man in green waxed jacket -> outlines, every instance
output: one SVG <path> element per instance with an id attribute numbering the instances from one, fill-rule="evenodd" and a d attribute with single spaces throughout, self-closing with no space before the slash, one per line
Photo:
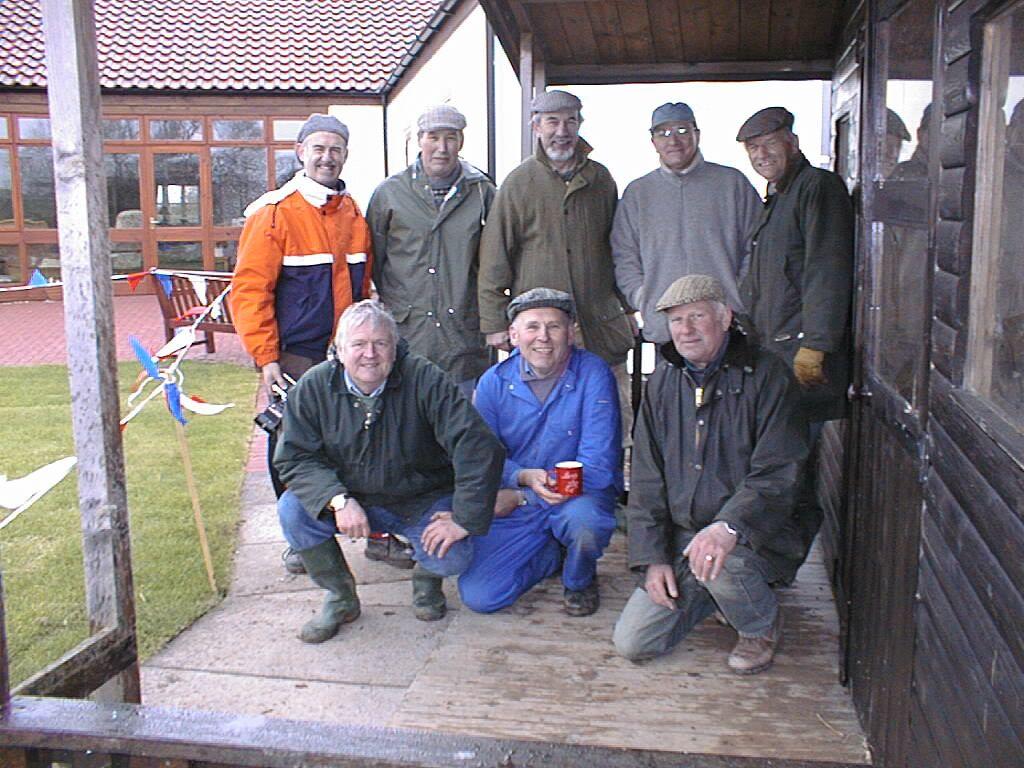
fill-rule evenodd
<path id="1" fill-rule="evenodd" d="M 591 148 L 578 134 L 582 120 L 580 99 L 566 91 L 556 90 L 538 94 L 531 106 L 536 153 L 513 170 L 500 187 L 484 230 L 480 251 L 479 295 L 481 327 L 489 345 L 509 351 L 506 310 L 511 298 L 539 286 L 568 292 L 578 308 L 579 343 L 609 363 L 617 380 L 625 436 L 629 434 L 632 411 L 625 365 L 626 354 L 633 344 L 634 334 L 623 300 L 617 291 L 609 238 L 617 200 L 617 186 L 606 167 L 588 158 Z"/>
<path id="2" fill-rule="evenodd" d="M 800 413 L 798 387 L 784 362 L 755 345 L 733 325 L 724 287 L 715 277 L 694 274 L 677 279 L 658 300 L 655 308 L 665 314 L 671 340 L 659 348 L 659 364 L 649 381 L 637 422 L 628 510 L 629 565 L 644 580 L 630 598 L 613 632 L 619 653 L 634 661 L 666 653 L 717 609 L 740 636 L 726 664 L 737 674 L 755 674 L 770 667 L 781 635 L 783 618 L 772 586 L 791 582 L 804 554 L 793 506 L 801 465 L 807 453 L 806 425 Z"/>
<path id="3" fill-rule="evenodd" d="M 427 358 L 446 371 L 467 395 L 471 393 L 476 380 L 489 365 L 489 357 L 480 326 L 477 292 L 478 254 L 481 233 L 496 189 L 486 174 L 459 158 L 466 118 L 451 105 L 439 105 L 426 110 L 417 119 L 419 155 L 413 164 L 379 184 L 366 210 L 374 245 L 374 281 L 381 299 L 397 320 L 399 333 L 413 352 Z"/>
<path id="4" fill-rule="evenodd" d="M 397 533 L 408 539 L 414 548 L 413 601 L 416 617 L 427 622 L 443 618 L 446 609 L 442 578 L 461 574 L 473 559 L 473 537 L 489 531 L 506 451 L 468 400 L 436 365 L 410 352 L 398 336 L 394 319 L 376 300 L 366 300 L 348 307 L 339 321 L 335 339 L 335 357 L 310 369 L 288 394 L 283 429 L 273 460 L 288 488 L 278 501 L 278 514 L 285 537 L 315 583 L 327 591 L 321 614 L 304 625 L 298 638 L 307 643 L 322 643 L 337 634 L 342 624 L 358 619 L 360 608 L 354 580 L 335 538 L 337 532 L 357 539 L 378 532 Z"/>
<path id="5" fill-rule="evenodd" d="M 807 550 L 824 519 L 815 491 L 817 445 L 823 422 L 844 416 L 850 363 L 850 320 L 853 279 L 853 212 L 850 197 L 842 179 L 835 173 L 811 166 L 800 150 L 798 138 L 792 131 L 794 115 L 782 107 L 770 107 L 754 114 L 738 129 L 737 140 L 743 143 L 754 170 L 768 181 L 768 194 L 759 220 L 753 231 L 749 270 L 741 286 L 741 296 L 747 309 L 756 341 L 790 365 L 800 386 L 801 409 L 808 422 L 811 449 L 797 503 Z"/>

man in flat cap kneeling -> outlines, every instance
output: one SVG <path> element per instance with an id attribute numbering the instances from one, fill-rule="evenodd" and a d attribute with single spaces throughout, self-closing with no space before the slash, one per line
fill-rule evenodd
<path id="1" fill-rule="evenodd" d="M 488 370 L 480 379 L 474 400 L 478 410 L 507 450 L 492 528 L 477 540 L 473 563 L 458 581 L 462 602 L 473 611 L 492 612 L 509 605 L 541 580 L 562 569 L 564 611 L 573 617 L 594 614 L 600 602 L 595 567 L 615 528 L 615 500 L 622 487 L 620 417 L 614 376 L 606 363 L 592 353 L 575 346 L 575 303 L 566 292 L 540 287 L 516 296 L 508 306 L 509 336 L 515 349 L 509 358 Z M 582 466 L 582 484 L 569 475 L 553 483 L 551 473 L 560 462 L 572 462 Z"/>
<path id="2" fill-rule="evenodd" d="M 633 661 L 665 654 L 716 609 L 739 633 L 739 640 L 728 658 L 728 667 L 738 674 L 754 674 L 769 668 L 782 633 L 782 616 L 772 585 L 791 582 L 804 554 L 793 508 L 798 476 L 807 452 L 806 426 L 799 413 L 797 386 L 790 371 L 779 358 L 751 344 L 734 325 L 723 286 L 710 275 L 689 275 L 676 280 L 657 301 L 657 310 L 666 314 L 671 340 L 660 347 L 660 361 L 648 384 L 636 425 L 628 510 L 629 566 L 644 580 L 630 598 L 613 631 L 617 651 Z"/>

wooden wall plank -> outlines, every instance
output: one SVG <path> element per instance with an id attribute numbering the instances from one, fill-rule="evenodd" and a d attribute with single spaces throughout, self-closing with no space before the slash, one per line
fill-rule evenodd
<path id="1" fill-rule="evenodd" d="M 620 23 L 620 33 L 624 44 L 625 61 L 632 63 L 644 63 L 653 61 L 654 46 L 651 28 L 651 23 L 647 11 L 647 4 L 645 0 L 619 0 L 616 4 Z"/>
<path id="2" fill-rule="evenodd" d="M 949 382 L 940 379 L 932 384 L 931 414 L 963 456 L 969 457 L 976 472 L 983 466 L 985 473 L 984 478 L 966 487 L 962 497 L 966 503 L 975 499 L 983 500 L 977 506 L 977 516 L 985 515 L 988 504 L 998 501 L 993 497 L 976 495 L 992 490 L 1001 498 L 1001 504 L 1019 520 L 1024 519 L 1024 509 L 1021 504 L 1024 494 L 1024 475 L 1018 460 L 1024 439 L 1017 430 L 1012 429 L 1002 432 L 987 412 L 968 413 L 962 402 L 966 398 L 963 392 L 953 390 Z M 1001 540 L 1004 536 L 1000 534 L 992 537 L 993 541 Z"/>
<path id="3" fill-rule="evenodd" d="M 939 154 L 941 166 L 946 169 L 968 165 L 968 152 L 967 137 L 969 120 L 975 120 L 973 112 L 962 112 L 946 118 L 941 122 Z"/>
<path id="4" fill-rule="evenodd" d="M 677 62 L 683 60 L 683 32 L 679 15 L 679 7 L 675 3 L 664 0 L 652 0 L 648 5 L 648 15 L 650 19 L 655 61 L 663 63 Z"/>
<path id="5" fill-rule="evenodd" d="M 557 6 L 541 5 L 528 5 L 524 7 L 535 35 L 534 41 L 543 40 L 547 62 L 552 63 L 574 62 L 574 47 L 570 45 L 570 38 L 563 25 L 562 17 Z M 573 39 L 577 31 L 573 29 Z"/>
<path id="6" fill-rule="evenodd" d="M 965 56 L 971 51 L 970 30 L 970 9 L 962 5 L 954 13 L 947 13 L 943 23 L 942 53 L 944 62 L 948 65 Z"/>
<path id="7" fill-rule="evenodd" d="M 953 378 L 958 332 L 938 319 L 934 319 L 932 324 L 931 343 L 931 361 L 935 368 L 945 379 L 949 380 Z M 933 396 L 932 402 L 936 401 Z"/>
<path id="8" fill-rule="evenodd" d="M 724 61 L 745 57 L 745 53 L 739 49 L 740 0 L 714 0 L 711 5 L 711 10 L 709 22 L 708 35 L 713 58 Z"/>
<path id="9" fill-rule="evenodd" d="M 1000 561 L 975 527 L 958 500 L 953 497 L 934 494 L 929 505 L 929 519 L 942 536 L 953 557 L 947 568 L 963 568 L 971 574 L 971 585 L 1019 667 L 1024 668 L 1024 634 L 1020 630 L 1020 622 L 1024 616 L 1024 596 L 1007 571 L 1007 566 Z M 941 455 L 944 461 L 950 461 L 948 457 L 955 456 L 956 450 L 940 427 L 933 425 L 933 434 L 937 455 Z M 953 475 L 970 471 L 972 463 L 965 460 L 960 463 L 947 465 L 951 471 L 945 478 L 949 485 L 955 487 Z M 1022 540 L 1018 538 L 1009 540 L 1008 547 Z M 981 493 L 983 489 L 971 484 Z"/>
<path id="10" fill-rule="evenodd" d="M 956 275 L 965 275 L 969 270 L 972 235 L 970 222 L 954 221 L 943 220 L 938 222 L 936 229 L 936 258 L 938 269 Z"/>
<path id="11" fill-rule="evenodd" d="M 600 3 L 598 4 L 587 4 L 586 8 L 599 54 L 598 61 L 603 64 L 626 63 L 624 46 L 619 32 L 621 25 L 616 5 L 612 3 Z"/>
<path id="12" fill-rule="evenodd" d="M 799 16 L 801 0 L 771 0 L 770 17 L 770 58 L 788 58 L 792 56 L 792 52 L 800 49 L 801 30 L 799 24 Z"/>
<path id="13" fill-rule="evenodd" d="M 930 729 L 928 720 L 920 706 L 920 697 L 914 697 L 912 704 L 910 719 L 910 749 L 922 766 L 942 766 L 942 761 L 937 742 Z"/>
<path id="14" fill-rule="evenodd" d="M 768 59 L 770 54 L 770 0 L 746 0 L 739 4 L 739 51 L 741 57 L 756 60 Z"/>
<path id="15" fill-rule="evenodd" d="M 712 60 L 710 42 L 708 32 L 711 20 L 711 5 L 710 0 L 678 0 L 679 18 L 683 32 L 684 52 L 684 60 L 688 62 L 696 62 Z"/>
<path id="16" fill-rule="evenodd" d="M 991 642 L 998 637 L 988 621 L 962 623 L 953 606 L 956 602 L 972 603 L 971 588 L 952 583 L 944 584 L 938 570 L 949 571 L 950 563 L 943 561 L 944 550 L 931 547 L 936 541 L 926 515 L 923 525 L 923 557 L 918 589 L 920 600 L 917 616 L 919 626 L 917 656 L 928 657 L 929 664 L 938 671 L 940 679 L 954 680 L 957 701 L 950 716 L 958 720 L 969 719 L 972 728 L 955 727 L 970 754 L 985 758 L 986 765 L 1012 765 L 1024 759 L 1024 743 L 1020 740 L 1024 730 L 1024 694 L 1021 670 L 1012 664 L 1003 644 Z M 963 571 L 957 568 L 958 581 L 963 579 Z M 921 675 L 915 674 L 915 684 Z"/>
<path id="17" fill-rule="evenodd" d="M 572 32 L 573 42 L 572 49 L 573 61 L 583 64 L 597 63 L 600 59 L 600 53 L 586 5 L 582 2 L 571 2 L 557 5 L 563 29 Z"/>
<path id="18" fill-rule="evenodd" d="M 948 326 L 958 331 L 962 330 L 962 320 L 966 318 L 967 312 L 967 291 L 962 289 L 967 283 L 966 279 L 960 277 L 944 271 L 936 271 L 934 275 L 933 288 L 933 300 L 935 316 Z"/>
<path id="19" fill-rule="evenodd" d="M 965 169 L 961 167 L 949 169 L 944 168 L 940 169 L 939 180 L 939 214 L 943 219 L 964 220 L 967 207 L 964 199 L 967 194 L 964 183 Z"/>
<path id="20" fill-rule="evenodd" d="M 977 103 L 977 91 L 975 83 L 970 77 L 969 66 L 970 62 L 968 58 L 961 58 L 946 68 L 943 80 L 943 114 L 952 115 L 966 110 Z"/>

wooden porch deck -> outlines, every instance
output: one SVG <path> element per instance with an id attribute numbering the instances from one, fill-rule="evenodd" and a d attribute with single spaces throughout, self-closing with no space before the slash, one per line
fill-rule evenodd
<path id="1" fill-rule="evenodd" d="M 278 558 L 283 547 L 269 488 L 261 472 L 252 471 L 246 482 L 243 523 L 234 580 L 229 597 L 143 666 L 143 700 L 145 704 L 356 725 L 408 727 L 438 732 L 677 752 L 830 762 L 865 763 L 864 740 L 847 691 L 836 682 L 837 625 L 826 574 L 818 556 L 804 566 L 794 586 L 781 592 L 786 618 L 785 637 L 772 670 L 746 679 L 727 672 L 724 661 L 736 635 L 708 620 L 670 656 L 638 666 L 617 656 L 609 640 L 612 628 L 633 583 L 625 568 L 624 541 L 619 535 L 601 563 L 602 607 L 593 617 L 571 619 L 561 612 L 561 587 L 557 580 L 546 581 L 509 610 L 485 617 L 460 608 L 455 590 L 448 584 L 450 616 L 434 625 L 417 622 L 411 615 L 409 575 L 363 558 L 360 545 L 343 544 L 360 586 L 364 615 L 333 640 L 319 646 L 305 646 L 295 639 L 295 630 L 318 608 L 320 593 L 306 577 L 286 576 Z"/>

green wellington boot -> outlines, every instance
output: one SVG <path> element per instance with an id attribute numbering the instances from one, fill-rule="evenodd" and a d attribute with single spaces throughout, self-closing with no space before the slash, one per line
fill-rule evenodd
<path id="1" fill-rule="evenodd" d="M 300 631 L 299 639 L 304 642 L 314 644 L 328 640 L 337 634 L 342 624 L 354 621 L 360 614 L 360 606 L 354 579 L 336 540 L 332 538 L 311 548 L 297 552 L 312 580 L 327 592 L 320 614 L 305 624 Z"/>
<path id="2" fill-rule="evenodd" d="M 427 571 L 417 563 L 412 572 L 413 602 L 415 617 L 422 621 L 438 621 L 446 615 L 446 601 L 443 589 L 443 578 Z"/>

